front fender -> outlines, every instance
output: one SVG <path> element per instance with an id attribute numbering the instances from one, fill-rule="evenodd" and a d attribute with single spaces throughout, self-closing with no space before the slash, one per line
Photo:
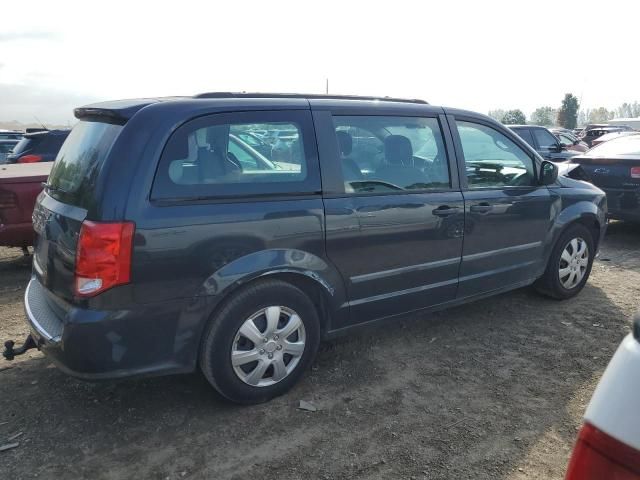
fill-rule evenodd
<path id="1" fill-rule="evenodd" d="M 597 246 L 599 246 L 606 230 L 606 196 L 598 191 L 590 191 L 570 192 L 577 195 L 570 194 L 564 189 L 553 204 L 552 211 L 553 218 L 545 251 L 545 264 L 547 263 L 553 249 L 560 236 L 567 226 L 578 221 L 589 224 L 595 223 L 598 226 L 600 234 L 599 238 L 593 238 Z"/>

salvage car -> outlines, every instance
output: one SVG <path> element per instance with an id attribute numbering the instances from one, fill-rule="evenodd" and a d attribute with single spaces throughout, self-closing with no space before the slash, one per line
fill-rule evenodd
<path id="1" fill-rule="evenodd" d="M 574 135 L 574 133 L 565 129 L 553 129 L 553 128 L 549 130 L 556 136 L 563 148 L 570 151 L 580 152 L 584 152 L 588 150 L 589 146 L 584 142 Z"/>
<path id="2" fill-rule="evenodd" d="M 584 154 L 573 158 L 571 162 L 579 165 L 589 181 L 606 192 L 608 201 L 609 218 L 634 222 L 640 222 L 640 135 L 630 135 L 614 139 L 596 146 Z"/>
<path id="3" fill-rule="evenodd" d="M 575 296 L 584 288 L 606 227 L 606 198 L 602 190 L 588 183 L 558 176 L 558 166 L 543 159 L 517 135 L 489 117 L 468 111 L 432 106 L 423 101 L 384 98 L 305 95 L 212 93 L 182 98 L 129 100 L 99 103 L 74 110 L 79 121 L 62 147 L 32 216 L 36 233 L 32 276 L 25 293 L 25 311 L 31 334 L 20 347 L 8 341 L 3 355 L 9 358 L 37 346 L 63 371 L 87 380 L 202 371 L 212 386 L 226 398 L 237 403 L 260 403 L 288 391 L 300 378 L 315 357 L 320 340 L 351 331 L 354 327 L 397 318 L 410 312 L 439 310 L 529 285 L 558 300 Z M 258 130 L 287 132 L 292 141 L 290 169 L 244 164 L 229 153 L 230 136 L 242 126 Z M 349 132 L 357 132 L 372 157 L 368 162 Z"/>
<path id="4" fill-rule="evenodd" d="M 562 162 L 567 160 L 578 154 L 574 149 L 568 149 L 554 134 L 545 127 L 533 125 L 509 125 L 508 127 L 520 136 L 544 158 L 551 161 L 558 162 Z"/>
<path id="5" fill-rule="evenodd" d="M 606 369 L 591 399 L 584 416 L 584 423 L 579 433 L 567 471 L 566 480 L 640 480 L 640 417 L 637 411 L 637 400 L 640 394 L 640 317 L 636 317 L 633 332 L 625 337 Z"/>
<path id="6" fill-rule="evenodd" d="M 14 149 L 19 140 L 13 139 L 0 139 L 0 164 L 6 163 L 7 157 Z"/>
<path id="7" fill-rule="evenodd" d="M 632 131 L 615 131 L 617 132 L 608 133 L 601 136 L 592 141 L 592 148 L 602 143 L 618 138 L 631 135 L 635 135 L 640 134 L 640 132 Z"/>
<path id="8" fill-rule="evenodd" d="M 69 130 L 43 130 L 25 134 L 14 148 L 12 152 L 8 154 L 6 159 L 7 163 L 26 163 L 49 162 L 54 161 L 57 154 L 69 133 Z"/>
<path id="9" fill-rule="evenodd" d="M 41 183 L 45 182 L 52 167 L 52 163 L 37 163 L 35 164 L 0 165 L 0 246 L 13 247 L 20 247 L 27 253 L 27 247 L 32 245 L 35 235 L 32 224 L 32 215 L 36 199 L 43 187 Z"/>

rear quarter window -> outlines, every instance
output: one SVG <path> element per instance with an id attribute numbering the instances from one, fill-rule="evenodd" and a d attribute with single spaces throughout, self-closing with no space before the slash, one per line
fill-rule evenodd
<path id="1" fill-rule="evenodd" d="M 245 112 L 216 114 L 190 121 L 175 131 L 168 140 L 161 157 L 152 189 L 151 198 L 155 200 L 177 199 L 182 200 L 227 197 L 243 197 L 261 195 L 306 194 L 320 192 L 319 169 L 310 115 L 309 111 L 280 111 L 276 112 Z M 255 148 L 242 138 L 248 135 L 255 136 L 266 130 L 264 143 Z"/>
<path id="2" fill-rule="evenodd" d="M 123 127 L 118 125 L 96 122 L 81 121 L 73 129 L 59 151 L 48 181 L 49 188 L 47 192 L 53 197 L 65 203 L 86 208 L 92 207 L 93 194 L 97 176 L 116 139 Z"/>

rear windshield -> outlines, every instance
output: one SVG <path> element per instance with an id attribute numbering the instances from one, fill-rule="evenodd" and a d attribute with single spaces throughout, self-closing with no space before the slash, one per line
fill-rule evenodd
<path id="1" fill-rule="evenodd" d="M 73 129 L 62 146 L 57 156 L 48 180 L 48 193 L 55 198 L 63 202 L 90 209 L 96 178 L 102 165 L 123 126 L 98 122 L 81 121 Z"/>
<path id="2" fill-rule="evenodd" d="M 593 148 L 589 151 L 589 156 L 630 155 L 640 155 L 640 134 L 635 134 L 629 136 L 613 139 L 599 145 Z"/>
<path id="3" fill-rule="evenodd" d="M 13 153 L 17 154 L 21 154 L 26 151 L 34 148 L 40 139 L 36 137 L 36 138 L 23 137 L 13 149 Z"/>

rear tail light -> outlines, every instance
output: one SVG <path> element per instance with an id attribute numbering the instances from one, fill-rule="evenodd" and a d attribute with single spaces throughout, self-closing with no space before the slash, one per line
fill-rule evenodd
<path id="1" fill-rule="evenodd" d="M 565 480 L 599 480 L 603 479 L 616 480 L 640 480 L 640 452 L 613 438 L 590 424 L 586 423 L 581 430 L 571 458 Z"/>
<path id="2" fill-rule="evenodd" d="M 640 167 L 632 167 L 631 170 L 630 175 L 631 173 L 631 178 L 640 179 Z"/>
<path id="3" fill-rule="evenodd" d="M 18 208 L 17 198 L 15 192 L 9 191 L 0 190 L 0 209 Z"/>
<path id="4" fill-rule="evenodd" d="M 89 221 L 84 221 L 81 228 L 77 246 L 75 273 L 75 294 L 81 297 L 87 297 L 96 295 L 114 286 L 129 283 L 130 279 L 132 249 L 135 224 L 131 222 L 115 223 L 101 223 Z"/>
<path id="5" fill-rule="evenodd" d="M 17 162 L 18 163 L 34 163 L 42 161 L 42 156 L 40 155 L 25 155 L 20 157 L 19 158 Z"/>

